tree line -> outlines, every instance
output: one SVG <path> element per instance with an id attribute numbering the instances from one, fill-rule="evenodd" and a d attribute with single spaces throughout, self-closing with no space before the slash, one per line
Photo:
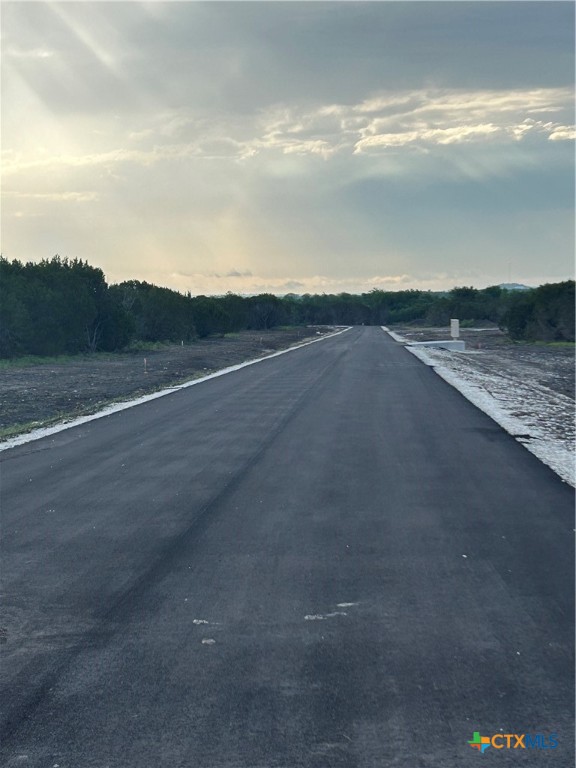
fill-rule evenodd
<path id="1" fill-rule="evenodd" d="M 108 286 L 102 270 L 77 259 L 70 260 L 56 256 L 38 263 L 13 261 L 0 257 L 0 357 L 7 358 L 25 355 L 51 355 L 123 350 L 135 342 L 191 342 L 199 338 L 251 329 L 264 330 L 285 325 L 387 325 L 416 322 L 434 326 L 448 326 L 450 318 L 457 317 L 465 324 L 495 322 L 515 340 L 574 341 L 574 281 L 565 281 L 525 291 L 509 291 L 496 285 L 482 290 L 464 286 L 440 293 L 417 290 L 391 291 L 374 290 L 363 294 L 288 295 L 281 297 L 266 293 L 253 296 L 242 296 L 230 293 L 223 296 L 196 296 L 134 280 Z"/>

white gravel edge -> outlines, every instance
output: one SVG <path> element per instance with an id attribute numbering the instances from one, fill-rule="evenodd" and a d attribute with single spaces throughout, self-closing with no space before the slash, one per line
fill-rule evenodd
<path id="1" fill-rule="evenodd" d="M 352 327 L 347 327 L 340 330 L 293 346 L 256 359 L 250 360 L 221 369 L 202 377 L 131 400 L 113 404 L 104 408 L 96 413 L 80 417 L 49 427 L 39 428 L 27 433 L 10 438 L 0 444 L 0 451 L 4 451 L 60 432 L 110 415 L 170 394 L 179 390 L 187 388 L 230 373 L 266 360 L 274 358 L 301 348 L 336 336 L 348 331 Z"/>
<path id="2" fill-rule="evenodd" d="M 411 347 L 407 339 L 391 331 L 385 326 L 380 327 L 396 341 L 406 345 L 406 349 L 426 365 L 433 368 L 435 372 L 449 384 L 459 391 L 462 395 L 501 426 L 504 430 L 513 436 L 520 434 L 530 434 L 534 431 L 531 424 L 525 422 L 521 419 L 508 413 L 495 399 L 487 395 L 486 391 L 470 382 L 464 380 L 456 373 L 444 365 L 439 365 L 422 347 Z M 529 441 L 515 439 L 543 463 L 552 469 L 562 480 L 572 486 L 576 488 L 576 470 L 574 454 L 552 437 L 544 438 L 540 435 L 534 435 L 539 440 Z"/>

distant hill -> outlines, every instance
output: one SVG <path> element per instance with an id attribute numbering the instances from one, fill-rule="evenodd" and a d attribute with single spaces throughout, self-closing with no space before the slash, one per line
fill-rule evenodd
<path id="1" fill-rule="evenodd" d="M 501 283 L 496 287 L 507 290 L 512 291 L 517 291 L 532 290 L 532 288 L 523 284 L 513 283 Z"/>

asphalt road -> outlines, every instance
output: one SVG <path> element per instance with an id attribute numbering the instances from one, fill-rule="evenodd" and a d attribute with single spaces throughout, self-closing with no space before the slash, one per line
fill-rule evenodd
<path id="1" fill-rule="evenodd" d="M 2 766 L 81 768 L 461 768 L 480 764 L 570 766 L 573 758 L 573 493 L 549 469 L 379 328 L 355 328 L 341 335 L 2 454 L 2 566 L 6 641 L 2 646 Z M 474 733 L 557 734 L 557 749 L 489 749 L 482 755 L 468 745 Z"/>

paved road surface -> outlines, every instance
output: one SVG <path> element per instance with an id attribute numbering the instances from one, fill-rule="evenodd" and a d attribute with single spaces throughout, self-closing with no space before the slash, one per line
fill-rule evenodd
<path id="1" fill-rule="evenodd" d="M 2 765 L 50 768 L 376 768 L 388 766 L 461 768 L 492 760 L 500 765 L 571 766 L 573 750 L 573 510 L 571 489 L 488 418 L 378 328 L 355 328 L 344 334 L 115 415 L 3 453 L 3 571 L 7 640 L 3 646 Z M 494 750 L 482 756 L 467 744 L 474 733 L 558 733 L 557 750 Z"/>

